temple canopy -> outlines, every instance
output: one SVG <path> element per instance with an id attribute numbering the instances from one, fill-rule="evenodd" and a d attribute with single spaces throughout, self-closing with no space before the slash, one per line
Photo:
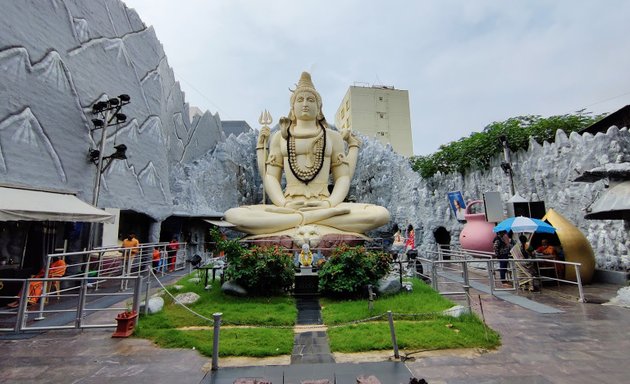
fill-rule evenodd
<path id="1" fill-rule="evenodd" d="M 114 223 L 115 216 L 106 212 L 82 201 L 72 194 L 31 190 L 6 187 L 0 187 L 0 221 L 48 221 L 71 222 L 101 222 Z"/>
<path id="2" fill-rule="evenodd" d="M 622 220 L 620 219 L 630 220 L 630 181 L 624 181 L 605 191 L 603 195 L 590 206 L 587 209 L 586 219 L 615 220 Z"/>

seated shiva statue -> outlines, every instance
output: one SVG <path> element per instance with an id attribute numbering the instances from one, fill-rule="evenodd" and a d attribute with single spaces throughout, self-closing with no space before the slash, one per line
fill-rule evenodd
<path id="1" fill-rule="evenodd" d="M 267 126 L 262 128 L 258 138 L 257 147 L 258 168 L 263 178 L 263 188 L 273 205 L 254 205 L 232 208 L 225 213 L 225 220 L 235 225 L 237 230 L 254 235 L 291 235 L 301 226 L 314 226 L 318 235 L 335 234 L 361 234 L 388 223 L 390 218 L 389 212 L 383 207 L 370 204 L 343 202 L 348 193 L 357 162 L 360 141 L 347 129 L 340 132 L 330 129 L 322 113 L 322 101 L 311 80 L 310 74 L 303 72 L 296 88 L 291 95 L 289 116 L 279 119 L 280 130 L 274 133 L 269 140 L 270 130 Z M 281 183 L 283 171 L 286 179 L 286 186 L 283 192 Z M 331 193 L 328 188 L 330 174 L 334 185 Z M 269 144 L 267 157 L 267 140 Z"/>

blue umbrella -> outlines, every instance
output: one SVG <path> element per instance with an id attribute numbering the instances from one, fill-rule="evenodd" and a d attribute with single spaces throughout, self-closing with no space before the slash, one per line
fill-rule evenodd
<path id="1" fill-rule="evenodd" d="M 519 233 L 523 232 L 532 233 L 555 233 L 556 229 L 549 224 L 541 220 L 520 216 L 506 219 L 496 225 L 493 231 L 496 232 L 504 231 L 508 232 L 510 231 Z"/>

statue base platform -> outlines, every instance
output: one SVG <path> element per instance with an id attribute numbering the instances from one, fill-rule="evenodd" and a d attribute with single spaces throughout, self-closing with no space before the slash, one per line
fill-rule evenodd
<path id="1" fill-rule="evenodd" d="M 320 250 L 323 255 L 328 256 L 333 249 L 344 244 L 351 246 L 359 246 L 372 239 L 362 234 L 343 232 L 333 228 L 316 225 L 308 225 L 285 231 L 270 234 L 247 236 L 243 240 L 252 242 L 252 244 L 263 246 L 270 246 L 277 245 L 289 249 L 301 249 L 303 244 L 309 244 L 311 250 Z"/>
<path id="2" fill-rule="evenodd" d="M 313 272 L 313 267 L 302 267 L 299 272 L 296 272 L 293 293 L 294 296 L 307 295 L 305 296 L 318 295 L 318 287 L 319 277 L 317 272 Z"/>

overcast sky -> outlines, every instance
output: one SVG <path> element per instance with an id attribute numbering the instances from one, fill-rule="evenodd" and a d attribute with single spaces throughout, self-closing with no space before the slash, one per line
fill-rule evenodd
<path id="1" fill-rule="evenodd" d="M 424 155 L 436 151 L 439 146 L 481 130 L 492 122 L 529 114 L 547 116 L 571 113 L 584 108 L 595 113 L 612 112 L 630 103 L 630 1 L 618 0 L 596 1 L 577 0 L 519 1 L 500 0 L 474 1 L 425 0 L 421 1 L 323 0 L 316 1 L 174 0 L 123 0 L 129 7 L 135 9 L 147 26 L 153 26 L 189 104 L 220 114 L 221 120 L 245 120 L 255 129 L 259 129 L 258 118 L 263 109 L 269 110 L 276 122 L 289 111 L 289 87 L 293 87 L 303 70 L 311 72 L 314 84 L 322 96 L 325 116 L 333 123 L 336 110 L 350 85 L 389 85 L 409 91 L 414 153 Z"/>

